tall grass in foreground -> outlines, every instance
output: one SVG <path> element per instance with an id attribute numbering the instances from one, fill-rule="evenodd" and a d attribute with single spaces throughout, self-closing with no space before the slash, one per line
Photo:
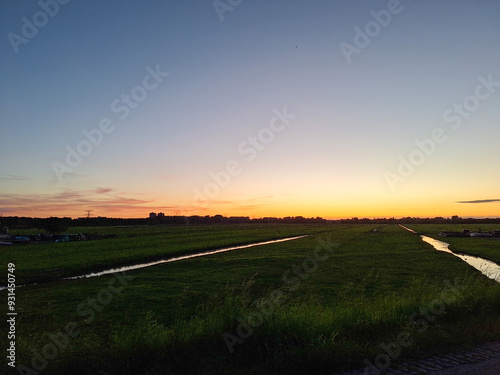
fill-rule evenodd
<path id="1" fill-rule="evenodd" d="M 500 289 L 487 287 L 488 281 L 476 276 L 470 276 L 461 282 L 466 286 L 453 301 L 445 304 L 445 308 L 425 330 L 419 330 L 409 323 L 410 316 L 440 297 L 443 285 L 419 287 L 418 283 L 401 293 L 370 300 L 359 296 L 328 306 L 322 305 L 311 297 L 275 305 L 272 313 L 241 343 L 234 346 L 235 352 L 231 355 L 222 336 L 225 332 L 236 335 L 238 325 L 257 309 L 252 292 L 252 280 L 247 281 L 243 288 L 226 287 L 225 292 L 198 306 L 196 314 L 188 320 L 178 320 L 171 326 L 163 326 L 151 312 L 127 325 L 114 326 L 84 347 L 72 347 L 47 373 L 98 374 L 222 374 L 273 373 L 277 374 L 328 373 L 348 368 L 364 367 L 363 358 L 372 359 L 381 352 L 380 344 L 392 342 L 403 331 L 409 331 L 412 344 L 402 349 L 400 360 L 431 354 L 440 350 L 474 344 L 474 340 L 483 340 L 500 335 L 500 319 L 497 315 L 500 305 Z"/>

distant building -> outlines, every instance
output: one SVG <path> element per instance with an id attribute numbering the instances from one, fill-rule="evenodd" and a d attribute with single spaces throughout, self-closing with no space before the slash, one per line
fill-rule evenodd
<path id="1" fill-rule="evenodd" d="M 150 220 L 151 219 L 155 219 L 157 215 L 155 212 L 151 212 L 149 215 Z"/>
<path id="2" fill-rule="evenodd" d="M 165 214 L 163 212 L 159 212 L 157 216 L 160 217 L 165 217 Z"/>

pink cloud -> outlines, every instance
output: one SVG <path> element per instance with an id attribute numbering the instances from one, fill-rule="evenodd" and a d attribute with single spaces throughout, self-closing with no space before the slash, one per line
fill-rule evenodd
<path id="1" fill-rule="evenodd" d="M 113 191 L 113 189 L 109 188 L 98 188 L 94 191 L 98 194 L 103 194 Z"/>
<path id="2" fill-rule="evenodd" d="M 85 210 L 92 209 L 96 216 L 123 217 L 146 217 L 150 211 L 163 212 L 168 215 L 176 215 L 186 213 L 193 214 L 199 210 L 194 207 L 155 205 L 155 200 L 136 199 L 132 197 L 107 195 L 106 193 L 114 190 L 109 188 L 99 188 L 91 190 L 67 190 L 52 194 L 4 194 L 0 199 L 0 211 L 3 215 L 16 216 L 34 216 L 38 217 L 59 216 L 64 216 L 75 217 L 84 216 Z"/>

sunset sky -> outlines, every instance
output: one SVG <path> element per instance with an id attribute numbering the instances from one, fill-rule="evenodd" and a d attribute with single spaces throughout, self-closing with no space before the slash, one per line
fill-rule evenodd
<path id="1" fill-rule="evenodd" d="M 4 216 L 84 216 L 88 208 L 98 217 L 145 217 L 152 211 L 168 215 L 319 216 L 326 218 L 428 216 L 500 217 L 500 3 L 496 0 L 287 1 L 213 0 L 175 1 L 93 1 L 43 0 L 39 2 L 4 1 L 0 3 L 0 214 Z"/>

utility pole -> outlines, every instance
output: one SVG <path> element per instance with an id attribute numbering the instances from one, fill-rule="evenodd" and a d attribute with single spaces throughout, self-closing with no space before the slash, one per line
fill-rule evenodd
<path id="1" fill-rule="evenodd" d="M 91 214 L 91 212 L 94 210 L 85 210 L 86 213 L 87 211 L 87 218 L 90 218 Z"/>

